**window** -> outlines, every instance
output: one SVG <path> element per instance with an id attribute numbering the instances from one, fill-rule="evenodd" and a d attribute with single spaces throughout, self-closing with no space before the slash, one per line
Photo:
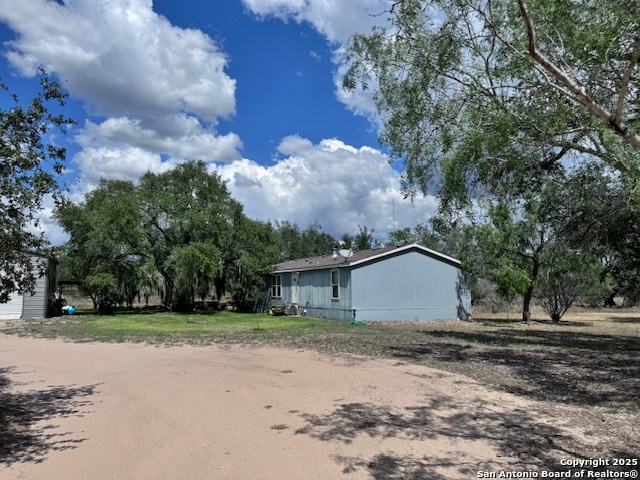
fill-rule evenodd
<path id="1" fill-rule="evenodd" d="M 331 273 L 332 295 L 332 300 L 338 300 L 339 298 L 339 281 L 340 279 L 339 270 L 332 270 Z"/>
<path id="2" fill-rule="evenodd" d="M 277 298 L 281 298 L 282 296 L 282 284 L 281 275 L 279 274 L 274 274 L 276 275 L 272 275 L 272 279 L 271 296 Z"/>

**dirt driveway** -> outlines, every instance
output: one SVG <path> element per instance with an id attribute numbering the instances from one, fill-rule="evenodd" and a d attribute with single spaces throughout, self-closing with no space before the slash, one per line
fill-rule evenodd
<path id="1" fill-rule="evenodd" d="M 170 347 L 133 344 L 78 344 L 0 334 L 0 479 L 86 480 L 115 479 L 362 479 L 453 479 L 478 478 L 477 471 L 525 470 L 558 465 L 559 458 L 572 457 L 563 440 L 579 434 L 562 428 L 560 420 L 540 417 L 526 401 L 503 393 L 493 392 L 461 376 L 392 361 L 355 357 L 330 357 L 311 352 L 249 347 Z"/>

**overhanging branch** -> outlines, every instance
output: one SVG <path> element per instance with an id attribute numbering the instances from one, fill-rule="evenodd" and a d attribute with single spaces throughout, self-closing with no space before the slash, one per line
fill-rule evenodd
<path id="1" fill-rule="evenodd" d="M 629 88 L 629 84 L 633 71 L 638 63 L 640 56 L 640 37 L 639 37 L 622 79 L 622 83 L 620 89 L 615 116 L 615 121 L 620 122 L 625 100 Z"/>
<path id="2" fill-rule="evenodd" d="M 586 91 L 575 82 L 561 69 L 537 50 L 535 32 L 533 23 L 527 7 L 526 0 L 518 0 L 521 15 L 524 21 L 526 27 L 528 40 L 528 53 L 541 67 L 551 75 L 567 89 L 562 91 L 572 99 L 583 105 L 595 116 L 607 124 L 615 133 L 621 137 L 628 143 L 640 149 L 640 136 L 628 128 L 617 116 L 612 114 L 592 99 L 586 92 Z M 627 71 L 630 79 L 632 68 L 627 67 Z M 640 55 L 640 51 L 637 47 L 634 53 Z M 626 96 L 626 92 L 620 91 L 621 96 Z M 625 85 L 628 89 L 628 80 Z M 621 98 L 622 103 L 625 98 Z"/>

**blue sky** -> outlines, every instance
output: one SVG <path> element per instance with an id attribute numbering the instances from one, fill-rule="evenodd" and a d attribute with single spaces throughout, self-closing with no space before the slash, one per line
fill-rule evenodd
<path id="1" fill-rule="evenodd" d="M 434 198 L 418 198 L 413 206 L 400 192 L 400 172 L 388 165 L 388 158 L 378 142 L 378 128 L 370 92 L 346 92 L 341 89 L 341 77 L 347 67 L 343 54 L 344 45 L 355 32 L 368 32 L 388 5 L 387 0 L 227 0 L 219 3 L 200 0 L 29 0 L 0 0 L 0 78 L 25 100 L 37 90 L 36 70 L 40 65 L 61 82 L 72 97 L 65 112 L 79 122 L 63 140 L 58 135 L 52 139 L 69 147 L 66 179 L 71 197 L 78 201 L 103 178 L 136 180 L 147 170 L 163 172 L 188 159 L 201 159 L 226 180 L 234 197 L 244 204 L 247 215 L 263 220 L 291 220 L 303 227 L 317 220 L 329 234 L 356 233 L 360 224 L 376 230 L 381 241 L 393 226 L 393 203 L 396 229 L 426 221 L 436 208 Z M 43 229 L 54 244 L 64 240 L 64 235 L 51 219 L 49 207 L 42 212 Z"/>

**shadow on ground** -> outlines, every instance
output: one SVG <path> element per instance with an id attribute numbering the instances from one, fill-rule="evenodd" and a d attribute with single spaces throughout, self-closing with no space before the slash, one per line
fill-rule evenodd
<path id="1" fill-rule="evenodd" d="M 96 385 L 80 386 L 49 386 L 40 390 L 30 390 L 25 392 L 15 391 L 12 387 L 12 380 L 8 377 L 20 374 L 12 367 L 0 368 L 0 465 L 9 465 L 21 462 L 41 462 L 49 452 L 66 450 L 75 448 L 86 439 L 72 438 L 72 432 L 57 432 L 55 423 L 56 419 L 74 416 L 82 416 L 87 413 L 85 409 L 93 403 L 88 399 L 95 391 Z"/>
<path id="2" fill-rule="evenodd" d="M 581 406 L 596 406 L 637 410 L 640 406 L 640 337 L 599 335 L 572 331 L 564 331 L 496 329 L 490 332 L 440 331 L 421 331 L 422 339 L 411 344 L 391 346 L 386 349 L 386 353 L 394 357 L 420 362 L 429 360 L 465 365 L 469 368 L 480 368 L 484 365 L 502 368 L 520 381 L 510 383 L 500 382 L 502 388 L 514 394 L 527 396 L 536 400 L 546 400 Z"/>
<path id="3" fill-rule="evenodd" d="M 360 437 L 368 437 L 382 442 L 387 439 L 398 439 L 413 442 L 429 441 L 448 446 L 449 450 L 435 449 L 421 457 L 401 452 L 381 451 L 368 458 L 333 455 L 333 460 L 341 466 L 345 475 L 361 470 L 375 479 L 430 479 L 435 480 L 469 478 L 477 478 L 478 472 L 498 472 L 506 469 L 519 472 L 536 471 L 565 472 L 569 469 L 560 465 L 560 459 L 587 459 L 582 442 L 575 434 L 539 417 L 537 412 L 516 408 L 506 408 L 481 400 L 461 404 L 460 398 L 439 395 L 425 399 L 424 404 L 396 410 L 388 406 L 369 403 L 352 403 L 338 404 L 333 412 L 326 414 L 299 414 L 306 424 L 295 431 L 295 435 L 306 435 L 323 442 L 350 444 Z M 638 467 L 620 467 L 603 466 L 588 469 L 593 472 L 606 470 L 627 471 Z M 636 458 L 637 452 L 625 451 L 611 451 L 615 458 Z M 486 444 L 490 445 L 493 452 L 486 452 Z"/>
<path id="4" fill-rule="evenodd" d="M 535 419 L 535 413 L 517 409 L 501 411 L 496 406 L 482 402 L 460 405 L 458 399 L 442 396 L 427 399 L 423 405 L 407 407 L 403 410 L 396 411 L 387 406 L 364 403 L 341 404 L 331 413 L 324 415 L 301 414 L 307 425 L 294 432 L 299 435 L 306 435 L 321 441 L 349 444 L 362 436 L 382 440 L 393 438 L 414 441 L 439 441 L 446 445 L 457 445 L 457 451 L 434 452 L 427 457 L 418 457 L 390 452 L 379 453 L 369 459 L 337 456 L 333 459 L 343 467 L 343 473 L 349 473 L 359 470 L 365 471 L 375 479 L 414 479 L 475 478 L 478 471 L 498 471 L 506 464 L 517 470 L 537 469 L 554 470 L 561 468 L 558 458 L 581 458 L 580 453 L 571 447 L 576 441 L 558 427 Z M 475 448 L 473 442 L 489 443 L 497 455 L 479 455 L 490 460 L 479 462 L 467 453 Z"/>
<path id="5" fill-rule="evenodd" d="M 520 325 L 524 323 L 521 318 L 485 318 L 480 317 L 472 319 L 472 322 L 488 326 L 509 326 Z M 559 326 L 584 327 L 591 327 L 593 322 L 586 322 L 573 320 L 569 321 L 561 320 L 558 322 L 554 322 L 549 319 L 536 319 L 531 321 L 531 325 L 535 325 L 537 324 Z"/>
<path id="6" fill-rule="evenodd" d="M 616 317 L 609 317 L 608 319 L 613 322 L 616 323 L 636 323 L 640 324 L 640 317 L 634 316 L 618 316 Z"/>
<path id="7" fill-rule="evenodd" d="M 367 460 L 356 457 L 334 456 L 334 461 L 343 467 L 342 473 L 347 474 L 359 471 L 366 471 L 374 480 L 422 480 L 426 479 L 435 480 L 447 480 L 448 477 L 446 477 L 437 472 L 436 468 L 460 466 L 457 462 L 445 461 L 441 461 L 435 462 L 408 456 L 402 457 L 391 454 L 378 454 Z"/>

